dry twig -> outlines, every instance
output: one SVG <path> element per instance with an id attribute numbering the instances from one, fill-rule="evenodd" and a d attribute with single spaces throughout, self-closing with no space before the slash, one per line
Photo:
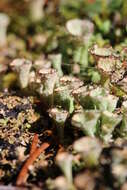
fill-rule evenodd
<path id="1" fill-rule="evenodd" d="M 38 134 L 34 134 L 34 135 L 31 147 L 30 154 L 30 155 L 36 150 L 39 138 L 38 140 Z"/>
<path id="2" fill-rule="evenodd" d="M 25 163 L 22 168 L 19 174 L 17 179 L 16 184 L 18 186 L 25 184 L 26 181 L 28 176 L 28 172 L 29 168 L 40 154 L 46 149 L 49 147 L 49 143 L 43 143 L 40 147 L 35 149 L 35 151 L 31 154 L 30 155 L 30 156 Z M 37 136 L 36 137 L 37 139 Z"/>

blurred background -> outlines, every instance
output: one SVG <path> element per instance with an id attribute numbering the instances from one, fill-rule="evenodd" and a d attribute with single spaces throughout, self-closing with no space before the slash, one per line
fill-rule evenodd
<path id="1" fill-rule="evenodd" d="M 94 67 L 94 61 L 89 55 L 88 50 L 93 44 L 97 44 L 101 47 L 106 46 L 113 46 L 118 51 L 127 46 L 127 0 L 19 0 L 0 0 L 0 44 L 1 52 L 0 63 L 8 63 L 15 58 L 22 57 L 32 60 L 49 60 L 52 54 L 59 55 L 57 61 L 61 62 L 63 71 L 66 74 L 70 74 L 78 76 L 86 80 L 91 80 L 97 83 L 100 78 Z M 2 67 L 1 70 L 6 69 Z"/>

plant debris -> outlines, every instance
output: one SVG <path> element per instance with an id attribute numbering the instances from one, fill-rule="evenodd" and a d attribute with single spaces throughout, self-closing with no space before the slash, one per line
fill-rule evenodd
<path id="1" fill-rule="evenodd" d="M 51 1 L 47 0 L 1 0 L 0 3 L 0 108 L 0 190 L 30 190 L 28 189 L 62 190 L 127 190 L 127 36 L 127 4 L 126 0 L 58 0 Z"/>

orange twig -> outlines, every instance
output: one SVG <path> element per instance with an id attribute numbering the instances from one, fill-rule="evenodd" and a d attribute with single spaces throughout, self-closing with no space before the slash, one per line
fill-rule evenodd
<path id="1" fill-rule="evenodd" d="M 32 145 L 31 146 L 30 155 L 36 150 L 39 138 L 38 140 L 38 134 L 35 134 L 33 138 Z"/>
<path id="2" fill-rule="evenodd" d="M 16 184 L 17 185 L 19 186 L 25 184 L 26 181 L 28 176 L 28 172 L 29 168 L 40 154 L 46 149 L 49 147 L 49 143 L 44 143 L 38 148 L 36 148 L 36 149 L 30 156 L 25 163 L 20 172 L 17 179 Z"/>

